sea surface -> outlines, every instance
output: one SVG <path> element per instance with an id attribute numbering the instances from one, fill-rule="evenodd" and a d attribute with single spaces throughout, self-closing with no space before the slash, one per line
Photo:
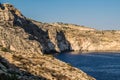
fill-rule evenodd
<path id="1" fill-rule="evenodd" d="M 76 52 L 69 52 L 67 53 L 55 54 L 54 56 L 58 59 L 67 63 L 71 64 L 73 66 L 78 68 L 82 70 L 88 74 L 92 76 L 98 80 L 120 80 L 120 53 L 111 52 L 105 53 L 107 52 L 97 52 L 84 54 L 80 54 L 79 51 L 77 55 Z"/>

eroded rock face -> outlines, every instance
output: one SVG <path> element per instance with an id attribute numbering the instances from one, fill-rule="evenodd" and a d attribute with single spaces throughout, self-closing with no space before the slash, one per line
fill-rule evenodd
<path id="1" fill-rule="evenodd" d="M 61 23 L 57 24 L 58 23 L 54 24 L 41 23 L 33 21 L 32 22 L 37 25 L 41 28 L 41 29 L 46 30 L 49 32 L 48 34 L 51 42 L 53 43 L 54 47 L 55 50 L 59 52 L 63 51 L 67 51 L 68 49 L 68 51 L 72 50 L 77 51 L 94 51 L 92 52 L 97 51 L 120 51 L 120 43 L 119 36 L 120 38 L 120 33 L 119 33 L 120 31 L 111 30 L 110 32 L 110 30 L 100 31 L 93 29 L 92 29 L 85 27 L 78 26 L 70 24 L 63 24 L 64 23 L 60 24 Z M 69 26 L 70 25 L 70 28 Z M 60 45 L 61 44 L 63 45 Z"/>
<path id="2" fill-rule="evenodd" d="M 23 26 L 28 23 L 27 22 L 26 18 L 20 13 L 21 12 L 12 6 L 14 5 L 6 4 L 2 4 L 0 8 L 0 45 L 2 45 L 4 47 L 8 48 L 13 51 L 23 52 L 27 52 L 34 53 L 34 52 L 41 53 L 40 46 L 37 42 L 32 40 L 30 42 L 29 38 L 29 34 L 25 32 L 23 28 L 20 27 L 24 27 Z M 35 47 L 32 47 L 33 46 Z"/>
<path id="3" fill-rule="evenodd" d="M 15 6 L 8 4 L 1 4 L 0 7 L 0 25 L 6 25 L 10 26 L 17 25 L 21 25 L 21 26 L 26 23 L 26 18 L 22 15 L 20 11 L 13 7 Z"/>

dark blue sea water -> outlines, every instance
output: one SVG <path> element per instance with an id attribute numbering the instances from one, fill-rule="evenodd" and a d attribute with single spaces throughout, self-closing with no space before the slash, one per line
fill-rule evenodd
<path id="1" fill-rule="evenodd" d="M 111 53 L 95 52 L 96 53 L 83 54 L 79 54 L 67 53 L 63 53 L 54 55 L 56 58 L 65 62 L 69 63 L 73 66 L 78 68 L 82 70 L 88 74 L 92 76 L 98 80 L 120 80 L 120 53 Z"/>

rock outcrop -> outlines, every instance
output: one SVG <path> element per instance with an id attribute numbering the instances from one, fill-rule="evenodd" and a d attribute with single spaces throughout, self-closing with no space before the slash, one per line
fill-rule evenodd
<path id="1" fill-rule="evenodd" d="M 14 5 L 6 4 L 2 4 L 2 6 L 1 4 L 2 8 L 0 8 L 0 45 L 2 45 L 4 47 L 8 48 L 13 51 L 24 52 L 28 52 L 35 53 L 33 52 L 41 53 L 40 46 L 37 41 L 33 40 L 29 40 L 29 39 L 31 35 L 31 34 L 25 32 L 24 26 L 28 24 L 30 22 L 27 22 L 27 19 L 20 13 L 21 12 L 12 6 Z"/>
<path id="2" fill-rule="evenodd" d="M 28 19 L 20 13 L 21 12 L 12 6 L 14 5 L 6 4 L 0 4 L 0 80 L 95 80 L 95 79 L 87 75 L 87 74 L 80 70 L 71 66 L 68 64 L 63 62 L 56 59 L 50 55 L 46 55 L 43 53 L 51 53 L 64 51 L 68 50 L 68 51 L 72 50 L 71 44 L 69 42 L 66 38 L 67 35 L 65 34 L 66 32 L 62 29 L 69 29 L 68 26 L 62 27 L 63 26 L 58 27 L 54 24 L 43 23 Z"/>

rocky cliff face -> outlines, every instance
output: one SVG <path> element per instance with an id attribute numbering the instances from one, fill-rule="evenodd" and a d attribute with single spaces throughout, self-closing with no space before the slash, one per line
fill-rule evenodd
<path id="1" fill-rule="evenodd" d="M 21 11 L 19 11 L 11 5 L 9 4 L 2 4 L 0 10 L 0 45 L 2 45 L 2 46 L 7 48 L 13 51 L 24 52 L 28 52 L 32 53 L 34 52 L 41 53 L 40 46 L 40 44 L 34 39 L 32 40 L 30 40 L 30 38 L 32 39 L 32 34 L 27 33 L 26 30 L 25 24 L 26 25 L 31 23 L 19 12 Z M 34 27 L 35 26 L 31 24 L 31 26 L 34 26 L 32 27 L 37 28 L 36 26 Z M 28 30 L 29 28 L 29 26 L 27 26 Z"/>
<path id="2" fill-rule="evenodd" d="M 20 11 L 13 7 L 12 5 L 8 4 L 2 4 L 0 10 L 0 26 L 1 24 L 0 31 L 0 44 L 5 47 L 10 49 L 11 50 L 19 52 L 23 52 L 36 53 L 49 53 L 67 51 L 73 50 L 76 51 L 116 51 L 120 50 L 120 41 L 119 39 L 120 35 L 119 31 L 100 31 L 90 28 L 82 26 L 71 24 L 57 23 L 53 23 L 51 24 L 39 22 L 29 19 L 28 19 L 21 14 Z"/>
<path id="3" fill-rule="evenodd" d="M 20 11 L 13 7 L 13 5 L 7 4 L 0 4 L 0 80 L 96 80 L 80 70 L 73 67 L 68 64 L 65 63 L 56 59 L 50 55 L 43 55 L 44 53 L 48 53 L 59 52 L 68 50 L 68 51 L 72 50 L 72 48 L 71 43 L 67 40 L 66 36 L 67 36 L 66 31 L 72 28 L 73 27 L 69 28 L 69 26 L 62 27 L 62 25 L 60 24 L 53 24 L 43 23 L 28 19 L 21 14 Z M 89 29 L 87 28 L 83 28 L 84 30 Z M 77 28 L 78 27 L 74 28 L 77 29 Z"/>
<path id="4" fill-rule="evenodd" d="M 21 51 L 25 52 L 29 52 L 33 53 L 34 52 L 39 53 L 43 53 L 58 52 L 74 50 L 77 51 L 116 51 L 120 50 L 119 31 L 100 31 L 82 26 L 72 24 L 56 23 L 49 24 L 47 23 L 43 23 L 28 19 L 21 14 L 20 11 L 13 7 L 12 5 L 8 4 L 2 4 L 0 10 L 0 26 L 1 24 L 0 31 L 0 40 L 1 38 L 0 44 L 5 47 L 9 48 L 11 50 L 21 52 Z M 17 35 L 17 39 L 16 37 Z"/>
<path id="5" fill-rule="evenodd" d="M 110 30 L 112 31 L 108 30 L 101 31 L 89 28 L 82 26 L 80 26 L 72 24 L 56 23 L 52 24 L 42 23 L 34 21 L 31 21 L 45 31 L 48 31 L 48 34 L 50 42 L 53 44 L 53 49 L 51 46 L 51 50 L 54 51 L 60 52 L 63 51 L 71 51 L 69 50 L 78 51 L 94 51 L 92 52 L 97 51 L 119 51 L 120 49 L 120 41 L 119 39 L 120 35 L 120 31 Z M 48 46 L 47 49 L 50 49 Z M 50 52 L 49 50 L 48 52 Z"/>

